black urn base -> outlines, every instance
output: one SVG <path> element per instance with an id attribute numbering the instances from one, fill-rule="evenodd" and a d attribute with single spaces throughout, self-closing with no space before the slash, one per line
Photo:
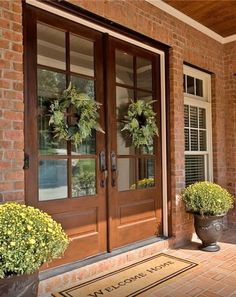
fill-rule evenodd
<path id="1" fill-rule="evenodd" d="M 200 248 L 201 250 L 209 252 L 216 252 L 220 250 L 220 248 L 217 244 L 217 242 L 221 237 L 223 233 L 223 221 L 224 215 L 216 216 L 202 216 L 194 214 L 194 224 L 196 232 L 196 233 L 201 240 L 202 244 Z"/>
<path id="2" fill-rule="evenodd" d="M 215 244 L 205 246 L 203 243 L 200 247 L 200 248 L 202 251 L 211 252 L 216 252 L 220 250 L 220 246 L 215 243 Z"/>

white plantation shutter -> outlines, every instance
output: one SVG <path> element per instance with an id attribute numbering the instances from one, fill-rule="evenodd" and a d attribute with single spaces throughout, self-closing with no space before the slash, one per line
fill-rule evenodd
<path id="1" fill-rule="evenodd" d="M 185 147 L 185 178 L 186 186 L 198 181 L 211 180 L 212 178 L 212 166 L 211 137 L 211 116 L 210 93 L 210 76 L 204 73 L 203 77 L 201 77 L 201 72 L 185 66 L 184 68 L 185 72 L 184 79 L 184 97 L 185 101 L 184 108 L 184 125 Z M 208 93 L 207 91 L 206 84 L 208 87 Z M 192 79 L 188 79 L 190 75 Z M 187 86 L 189 82 L 191 85 Z"/>

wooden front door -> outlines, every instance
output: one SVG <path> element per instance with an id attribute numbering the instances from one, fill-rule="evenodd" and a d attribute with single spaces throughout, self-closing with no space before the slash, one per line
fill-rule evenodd
<path id="1" fill-rule="evenodd" d="M 160 132 L 161 125 L 160 114 L 161 101 L 160 98 L 160 56 L 110 37 L 108 46 L 109 50 L 108 99 L 109 97 L 108 112 L 109 124 L 108 128 L 109 142 L 109 158 L 110 180 L 108 200 L 110 220 L 109 229 L 109 237 L 110 249 L 116 248 L 131 243 L 162 234 L 162 203 L 161 188 L 162 184 L 161 175 L 161 134 L 153 140 L 153 144 L 147 147 L 135 148 L 130 139 L 122 130 L 124 116 L 127 112 L 128 105 L 133 101 L 140 99 L 147 101 L 154 101 L 153 108 L 157 115 L 157 124 Z"/>
<path id="2" fill-rule="evenodd" d="M 153 106 L 157 114 L 157 122 L 160 132 L 160 74 L 159 55 L 147 51 L 112 38 L 104 38 L 102 33 L 28 6 L 25 11 L 24 37 L 25 51 L 25 152 L 26 202 L 51 214 L 63 227 L 71 238 L 71 242 L 63 259 L 55 261 L 54 265 L 66 263 L 107 252 L 122 246 L 162 234 L 161 171 L 161 135 L 153 140 L 153 144 L 146 148 L 135 149 L 130 141 L 122 132 L 122 119 L 131 99 L 156 100 Z M 91 137 L 76 148 L 71 142 L 59 141 L 54 137 L 52 128 L 49 124 L 50 106 L 67 86 L 71 83 L 101 104 L 99 121 L 106 134 L 93 132 Z M 70 115 L 66 113 L 65 118 L 70 121 Z"/>

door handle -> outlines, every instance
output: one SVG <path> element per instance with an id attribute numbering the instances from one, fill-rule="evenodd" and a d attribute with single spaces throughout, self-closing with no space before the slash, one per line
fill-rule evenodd
<path id="1" fill-rule="evenodd" d="M 101 187 L 105 187 L 106 183 L 107 173 L 106 156 L 104 151 L 101 151 L 99 155 L 99 161 L 100 171 L 102 174 L 102 178 L 100 183 Z"/>
<path id="2" fill-rule="evenodd" d="M 111 172 L 112 176 L 111 181 L 112 186 L 114 187 L 116 186 L 117 172 L 117 162 L 116 155 L 114 151 L 112 151 L 111 154 Z"/>

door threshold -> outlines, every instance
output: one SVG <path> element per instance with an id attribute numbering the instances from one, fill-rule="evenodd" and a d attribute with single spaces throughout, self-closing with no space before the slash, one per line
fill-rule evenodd
<path id="1" fill-rule="evenodd" d="M 61 274 L 69 272 L 73 270 L 93 264 L 100 261 L 108 259 L 115 256 L 141 248 L 150 245 L 154 243 L 161 242 L 169 239 L 171 238 L 163 236 L 161 237 L 155 237 L 133 243 L 119 248 L 114 249 L 112 252 L 107 252 L 94 256 L 81 260 L 80 260 L 60 266 L 51 268 L 40 272 L 39 275 L 39 280 L 41 281 L 46 280 L 50 278 L 55 277 Z"/>

